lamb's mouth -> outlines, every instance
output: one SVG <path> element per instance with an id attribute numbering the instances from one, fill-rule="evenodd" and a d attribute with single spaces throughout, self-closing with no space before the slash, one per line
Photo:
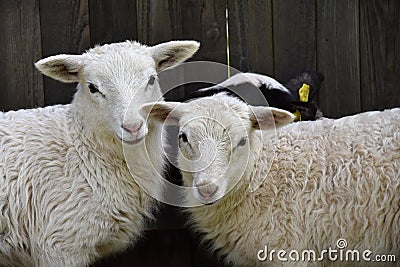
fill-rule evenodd
<path id="1" fill-rule="evenodd" d="M 144 140 L 144 136 L 142 137 L 141 137 L 137 139 L 130 141 L 128 141 L 122 140 L 123 143 L 129 145 L 135 145 L 139 143 L 141 143 L 142 140 Z"/>
<path id="2" fill-rule="evenodd" d="M 124 144 L 129 145 L 135 145 L 141 143 L 142 140 L 144 140 L 145 136 L 143 136 L 139 138 L 129 141 L 125 140 L 116 134 L 117 138 Z"/>

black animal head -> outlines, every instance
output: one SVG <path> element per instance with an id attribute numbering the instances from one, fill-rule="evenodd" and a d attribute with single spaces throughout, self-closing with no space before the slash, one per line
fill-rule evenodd
<path id="1" fill-rule="evenodd" d="M 323 74 L 316 72 L 312 71 L 308 71 L 302 73 L 291 79 L 284 86 L 289 89 L 293 96 L 295 100 L 293 103 L 293 107 L 299 111 L 301 115 L 301 120 L 315 120 L 322 116 L 316 104 L 316 97 L 324 78 Z M 306 102 L 301 101 L 299 91 L 303 86 L 305 84 L 309 86 L 309 90 L 308 101 Z"/>

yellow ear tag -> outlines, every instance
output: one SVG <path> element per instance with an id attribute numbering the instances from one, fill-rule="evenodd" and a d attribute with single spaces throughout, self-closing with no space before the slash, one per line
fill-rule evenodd
<path id="1" fill-rule="evenodd" d="M 297 110 L 292 114 L 296 116 L 297 117 L 293 120 L 296 121 L 301 121 L 301 112 L 300 114 L 299 110 Z"/>
<path id="2" fill-rule="evenodd" d="M 300 101 L 303 102 L 308 102 L 308 98 L 310 90 L 310 86 L 306 84 L 303 84 L 301 88 L 299 89 L 299 93 Z"/>

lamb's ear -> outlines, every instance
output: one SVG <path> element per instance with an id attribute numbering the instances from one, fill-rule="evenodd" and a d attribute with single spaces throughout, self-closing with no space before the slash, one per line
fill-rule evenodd
<path id="1" fill-rule="evenodd" d="M 270 107 L 250 106 L 251 111 L 250 112 L 250 119 L 252 123 L 253 128 L 263 130 L 268 130 L 281 127 L 286 125 L 292 122 L 296 118 L 293 114 L 287 111 L 281 109 Z"/>
<path id="2" fill-rule="evenodd" d="M 78 72 L 82 69 L 83 65 L 83 55 L 66 55 L 62 54 L 58 55 L 52 56 L 42 59 L 35 63 L 35 67 L 45 75 L 57 80 L 67 83 L 78 82 L 79 78 Z"/>
<path id="3" fill-rule="evenodd" d="M 157 73 L 165 69 L 179 64 L 191 57 L 198 49 L 201 43 L 194 41 L 169 41 L 171 42 L 162 43 L 155 46 L 149 48 L 154 59 L 156 63 Z"/>
<path id="4" fill-rule="evenodd" d="M 184 112 L 185 106 L 188 104 L 177 102 L 154 102 L 145 104 L 140 107 L 139 112 L 144 118 L 152 119 L 160 122 L 164 122 L 169 125 L 178 125 L 180 119 Z"/>

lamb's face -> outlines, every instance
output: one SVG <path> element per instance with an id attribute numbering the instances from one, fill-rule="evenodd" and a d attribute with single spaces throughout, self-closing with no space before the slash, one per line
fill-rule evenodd
<path id="1" fill-rule="evenodd" d="M 242 177 L 248 164 L 252 164 L 249 160 L 257 143 L 255 138 L 257 129 L 273 129 L 290 123 L 294 118 L 292 114 L 286 111 L 268 107 L 251 107 L 235 98 L 220 94 L 211 97 L 207 97 L 195 100 L 189 103 L 182 103 L 166 102 L 152 103 L 142 106 L 140 112 L 144 115 L 148 114 L 150 119 L 155 119 L 172 123 L 178 124 L 180 128 L 178 162 L 183 175 L 184 182 L 186 186 L 192 187 L 192 194 L 188 196 L 190 204 L 199 202 L 205 204 L 213 203 L 224 196 Z"/>
<path id="2" fill-rule="evenodd" d="M 205 204 L 213 203 L 224 196 L 229 190 L 233 188 L 238 181 L 242 176 L 248 162 L 250 150 L 249 143 L 250 137 L 252 133 L 249 117 L 246 113 L 247 109 L 243 112 L 238 112 L 222 102 L 214 100 L 206 99 L 199 107 L 185 113 L 180 120 L 178 164 L 182 172 L 185 185 L 192 187 L 192 194 L 189 198 L 193 197 L 199 202 Z M 212 109 L 202 108 L 208 105 L 212 106 Z M 207 103 L 209 101 L 214 103 Z"/>
<path id="3" fill-rule="evenodd" d="M 141 104 L 153 101 L 161 100 L 162 94 L 158 83 L 157 74 L 154 61 L 150 55 L 140 54 L 138 52 L 129 50 L 110 53 L 106 53 L 96 60 L 89 61 L 82 71 L 84 75 L 82 76 L 81 88 L 78 93 L 80 98 L 84 99 L 84 103 L 89 103 L 90 110 L 94 115 L 93 120 L 97 125 L 101 125 L 126 144 L 133 144 L 143 139 L 147 132 L 147 125 L 143 118 L 139 115 L 138 110 Z"/>
<path id="4" fill-rule="evenodd" d="M 199 44 L 193 41 L 176 41 L 165 43 L 151 47 L 147 47 L 134 42 L 128 42 L 118 43 L 96 47 L 81 55 L 60 55 L 47 58 L 36 63 L 36 67 L 45 74 L 51 77 L 64 82 L 79 82 L 79 88 L 74 100 L 80 112 L 84 115 L 86 126 L 92 125 L 98 133 L 113 136 L 127 144 L 134 144 L 142 140 L 147 133 L 148 129 L 146 122 L 137 111 L 142 104 L 163 99 L 156 74 L 165 69 L 180 63 L 190 57 L 197 51 Z"/>

